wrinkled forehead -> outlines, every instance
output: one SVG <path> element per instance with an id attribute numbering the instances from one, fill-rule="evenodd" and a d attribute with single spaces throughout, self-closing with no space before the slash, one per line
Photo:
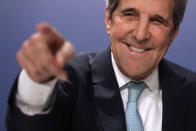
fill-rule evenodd
<path id="1" fill-rule="evenodd" d="M 167 15 L 167 17 L 170 17 L 171 16 L 173 12 L 174 2 L 173 0 L 117 0 L 115 1 L 117 2 L 118 2 L 117 9 L 134 8 L 140 10 L 141 10 L 154 13 L 154 14 L 158 13 L 159 14 Z M 106 0 L 106 1 L 108 5 L 109 0 Z M 116 0 L 113 0 L 110 1 L 114 1 Z"/>
<path id="2" fill-rule="evenodd" d="M 118 1 L 120 4 L 120 1 L 123 1 L 121 0 L 104 0 L 107 8 L 109 4 L 109 1 L 113 1 L 111 2 Z M 175 0 L 169 0 L 172 2 L 175 4 Z M 144 1 L 146 0 L 142 0 Z M 155 1 L 157 0 L 153 0 Z M 163 0 L 163 1 L 164 1 L 165 0 Z"/>
<path id="3" fill-rule="evenodd" d="M 121 10 L 130 9 L 135 10 L 140 14 L 142 14 L 149 17 L 154 16 L 159 16 L 166 19 L 171 22 L 172 22 L 173 3 L 172 0 L 120 0 L 119 5 L 118 4 L 117 10 Z"/>
<path id="4" fill-rule="evenodd" d="M 120 8 L 145 8 L 146 10 L 150 10 L 161 11 L 166 12 L 170 11 L 170 13 L 173 9 L 173 0 L 120 0 L 117 9 L 120 5 Z"/>

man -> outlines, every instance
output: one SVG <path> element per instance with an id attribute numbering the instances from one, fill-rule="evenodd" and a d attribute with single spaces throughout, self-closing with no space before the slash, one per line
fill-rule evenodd
<path id="1" fill-rule="evenodd" d="M 185 0 L 109 0 L 105 12 L 105 20 L 107 32 L 110 38 L 111 45 L 109 49 L 90 54 L 81 54 L 77 55 L 70 61 L 74 53 L 74 49 L 69 42 L 65 41 L 59 33 L 53 28 L 46 24 L 39 24 L 37 28 L 38 32 L 30 37 L 23 45 L 17 56 L 18 61 L 23 69 L 15 83 L 9 99 L 9 107 L 7 117 L 7 127 L 9 131 L 16 130 L 23 131 L 41 131 L 43 130 L 52 131 L 56 130 L 61 131 L 71 130 L 76 131 L 80 130 L 95 131 L 124 131 L 129 130 L 138 131 L 142 130 L 149 131 L 192 131 L 196 130 L 195 120 L 196 122 L 196 95 L 196 74 L 168 61 L 164 60 L 163 57 L 177 34 L 182 20 L 187 1 Z M 146 86 L 139 98 L 136 111 L 140 115 L 130 114 L 135 117 L 128 117 L 129 107 L 129 90 L 134 87 L 126 87 L 127 83 L 136 84 L 141 83 Z M 133 124 L 136 120 L 136 125 Z M 133 119 L 134 122 L 130 124 Z M 133 128 L 137 125 L 136 129 Z"/>

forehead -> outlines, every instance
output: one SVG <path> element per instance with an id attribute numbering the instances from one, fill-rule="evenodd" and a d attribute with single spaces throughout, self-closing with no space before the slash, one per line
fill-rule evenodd
<path id="1" fill-rule="evenodd" d="M 120 0 L 120 2 L 118 8 L 119 9 L 131 8 L 135 8 L 137 10 L 141 13 L 145 13 L 154 15 L 157 14 L 167 17 L 172 16 L 173 9 L 174 5 L 174 1 L 172 0 Z"/>

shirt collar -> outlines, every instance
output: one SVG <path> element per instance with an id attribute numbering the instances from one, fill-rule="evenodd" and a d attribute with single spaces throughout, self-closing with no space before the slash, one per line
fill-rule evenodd
<path id="1" fill-rule="evenodd" d="M 156 69 L 146 78 L 147 79 L 141 80 L 146 83 L 151 91 L 156 94 L 159 95 L 159 89 L 160 91 L 159 84 L 159 80 L 158 73 L 159 75 L 158 67 L 154 68 Z M 132 80 L 132 79 L 124 75 L 119 69 L 115 61 L 112 52 L 111 55 L 112 65 L 115 73 L 116 79 L 118 83 L 119 87 L 120 88 L 127 83 L 134 80 Z"/>

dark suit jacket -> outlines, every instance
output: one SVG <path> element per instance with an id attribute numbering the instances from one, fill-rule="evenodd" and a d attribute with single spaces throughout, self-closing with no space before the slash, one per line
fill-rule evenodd
<path id="1" fill-rule="evenodd" d="M 24 115 L 20 111 L 15 105 L 15 97 L 17 86 L 17 79 L 10 94 L 8 111 L 6 120 L 8 131 L 126 131 L 125 119 L 123 105 L 119 89 L 112 66 L 111 59 L 110 49 L 107 50 L 98 52 L 91 54 L 81 54 L 77 56 L 65 67 L 69 75 L 69 81 L 65 82 L 59 81 L 56 86 L 55 90 L 56 98 L 51 112 L 46 115 L 38 115 L 31 117 Z M 162 89 L 163 110 L 162 131 L 196 131 L 196 74 L 166 60 L 162 60 L 159 66 L 160 85 Z"/>

